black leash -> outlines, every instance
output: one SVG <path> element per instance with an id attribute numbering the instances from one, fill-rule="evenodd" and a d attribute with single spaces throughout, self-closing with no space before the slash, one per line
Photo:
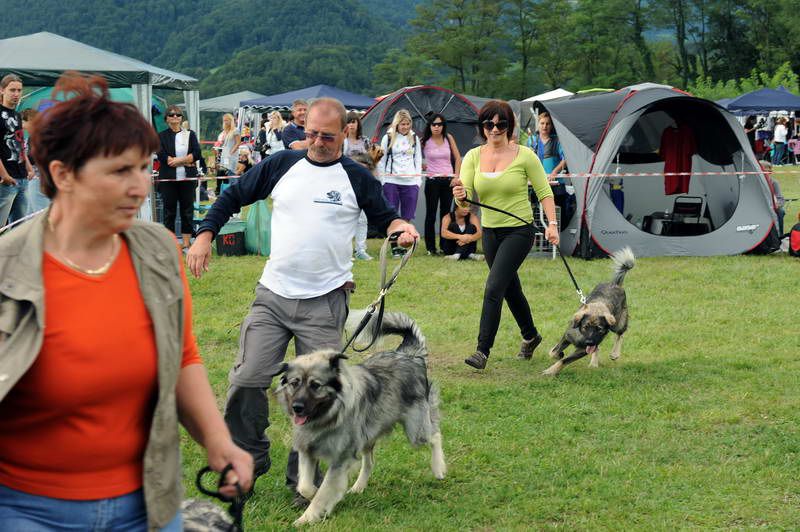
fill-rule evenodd
<path id="1" fill-rule="evenodd" d="M 353 350 L 360 353 L 369 350 L 380 335 L 380 326 L 384 315 L 385 297 L 397 279 L 401 270 L 406 264 L 415 251 L 417 244 L 416 238 L 412 245 L 402 257 L 400 262 L 387 281 L 387 255 L 390 244 L 396 242 L 402 232 L 401 230 L 390 235 L 385 239 L 380 251 L 381 287 L 377 298 L 367 307 L 367 311 L 356 329 L 341 351 L 343 354 L 351 345 L 355 339 L 366 327 L 376 310 L 378 310 L 376 331 L 368 345 L 362 348 L 358 348 L 353 345 Z"/>
<path id="2" fill-rule="evenodd" d="M 529 222 L 514 214 L 499 208 L 484 204 L 465 198 L 463 201 L 480 207 L 498 212 L 514 218 L 522 222 L 533 229 L 538 231 L 538 227 L 534 223 Z M 559 245 L 553 244 L 557 250 L 560 258 L 574 286 L 582 304 L 586 304 L 586 298 L 583 292 L 579 286 L 568 264 L 564 255 L 561 250 Z"/>
<path id="3" fill-rule="evenodd" d="M 237 491 L 237 495 L 232 499 L 222 494 L 219 489 L 223 487 L 225 478 L 228 472 L 233 471 L 233 465 L 229 464 L 221 471 L 217 487 L 217 491 L 213 491 L 207 488 L 203 485 L 203 477 L 209 473 L 214 473 L 211 467 L 207 466 L 200 470 L 196 476 L 195 485 L 200 492 L 208 496 L 213 497 L 225 503 L 230 503 L 228 511 L 233 520 L 233 522 L 228 532 L 244 532 L 242 521 L 244 506 L 249 497 L 243 491 L 238 482 L 234 485 Z"/>

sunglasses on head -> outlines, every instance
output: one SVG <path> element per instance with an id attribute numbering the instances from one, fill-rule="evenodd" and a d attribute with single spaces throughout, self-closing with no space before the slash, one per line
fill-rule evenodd
<path id="1" fill-rule="evenodd" d="M 331 134 L 320 133 L 311 131 L 305 131 L 305 138 L 313 142 L 318 138 L 322 140 L 323 142 L 327 143 L 331 143 L 336 140 L 336 136 Z"/>
<path id="2" fill-rule="evenodd" d="M 167 117 L 182 117 L 182 114 L 180 113 L 169 113 L 168 112 Z"/>
<path id="3" fill-rule="evenodd" d="M 490 131 L 496 127 L 498 131 L 502 132 L 507 130 L 509 126 L 509 122 L 506 120 L 499 120 L 495 122 L 491 120 L 484 120 L 481 124 L 485 130 Z"/>

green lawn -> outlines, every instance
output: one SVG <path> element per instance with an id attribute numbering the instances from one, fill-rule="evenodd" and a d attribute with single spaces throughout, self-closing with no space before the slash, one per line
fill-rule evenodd
<path id="1" fill-rule="evenodd" d="M 539 375 L 550 363 L 546 353 L 559 338 L 578 301 L 560 261 L 530 259 L 519 273 L 545 341 L 529 363 L 515 359 L 519 336 L 507 308 L 487 369 L 480 374 L 464 365 L 463 358 L 474 350 L 486 266 L 482 263 L 455 263 L 417 253 L 388 297 L 387 308 L 406 312 L 417 320 L 429 340 L 431 372 L 442 388 L 444 446 L 449 468 L 445 481 L 432 479 L 427 449 L 411 450 L 400 430 L 377 445 L 375 470 L 365 494 L 346 496 L 320 530 L 375 529 L 408 530 L 638 529 L 796 529 L 800 520 L 800 424 L 798 306 L 800 262 L 785 255 L 640 259 L 626 279 L 631 321 L 620 361 L 609 361 L 610 341 L 601 346 L 601 368 L 588 369 L 588 358 L 568 367 L 555 380 Z M 196 334 L 221 406 L 226 388 L 226 375 L 237 350 L 238 324 L 247 312 L 264 260 L 258 257 L 214 258 L 211 271 L 193 286 Z M 283 413 L 272 407 L 273 470 L 259 480 L 244 517 L 248 530 L 285 529 L 300 515 L 282 481 L 290 427 Z M 359 286 L 352 307 L 364 307 L 375 295 L 378 275 L 376 261 L 355 263 L 354 273 Z M 569 261 L 584 290 L 610 277 L 610 261 Z M 197 445 L 186 440 L 184 445 L 186 484 L 191 496 L 193 474 L 204 462 Z M 800 197 L 799 175 L 778 174 L 786 197 Z M 793 226 L 800 202 L 787 204 L 786 228 Z M 372 241 L 370 251 L 376 254 L 379 241 Z"/>

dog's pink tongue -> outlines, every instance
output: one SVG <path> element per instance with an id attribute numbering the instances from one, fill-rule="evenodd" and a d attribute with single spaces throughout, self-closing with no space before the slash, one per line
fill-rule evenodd
<path id="1" fill-rule="evenodd" d="M 295 415 L 293 418 L 294 423 L 297 425 L 301 425 L 305 424 L 308 418 L 307 416 L 299 416 Z"/>
<path id="2" fill-rule="evenodd" d="M 588 354 L 592 354 L 596 352 L 597 350 L 597 346 L 593 346 L 595 345 L 591 346 L 587 346 L 586 351 Z"/>

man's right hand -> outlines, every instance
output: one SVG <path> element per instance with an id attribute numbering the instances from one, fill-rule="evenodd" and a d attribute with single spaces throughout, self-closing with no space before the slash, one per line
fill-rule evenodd
<path id="1" fill-rule="evenodd" d="M 211 247 L 212 233 L 209 231 L 205 231 L 197 235 L 194 242 L 188 251 L 186 258 L 186 263 L 189 270 L 195 278 L 200 278 L 209 268 L 209 264 L 211 256 Z"/>
<path id="2" fill-rule="evenodd" d="M 9 175 L 10 176 L 1 177 L 0 179 L 0 183 L 1 183 L 5 185 L 17 185 L 17 181 Z"/>

